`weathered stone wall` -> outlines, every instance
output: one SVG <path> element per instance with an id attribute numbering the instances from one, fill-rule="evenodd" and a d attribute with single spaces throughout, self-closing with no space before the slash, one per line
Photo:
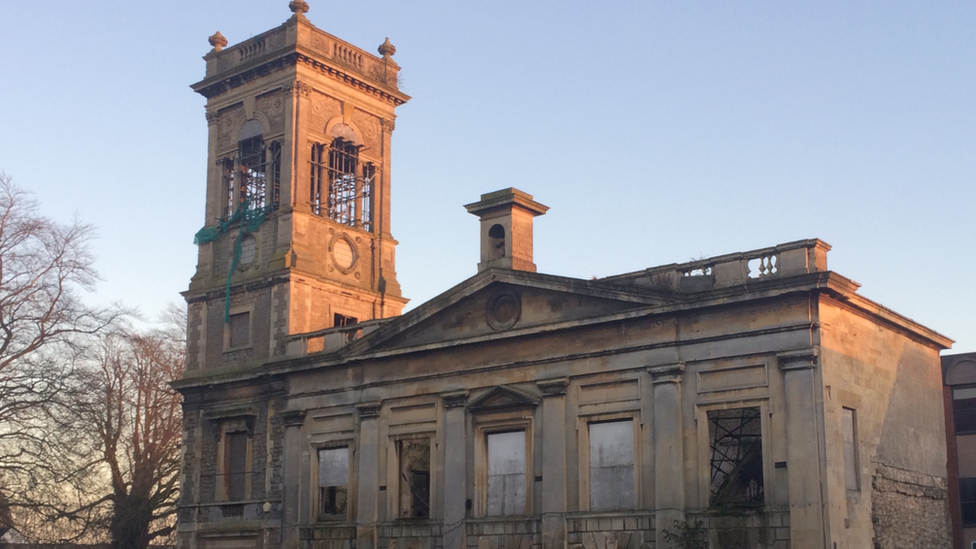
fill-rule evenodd
<path id="1" fill-rule="evenodd" d="M 642 515 L 573 517 L 567 520 L 567 537 L 569 549 L 648 549 L 653 548 L 655 543 L 654 520 L 650 513 L 643 513 Z"/>
<path id="2" fill-rule="evenodd" d="M 877 464 L 871 483 L 873 504 L 872 521 L 875 526 L 874 549 L 898 549 L 914 547 L 932 549 L 947 549 L 951 547 L 951 540 L 945 479 Z"/>

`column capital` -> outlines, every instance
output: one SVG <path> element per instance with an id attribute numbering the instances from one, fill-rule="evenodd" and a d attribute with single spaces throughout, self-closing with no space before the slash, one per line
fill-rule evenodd
<path id="1" fill-rule="evenodd" d="M 779 368 L 783 371 L 800 370 L 815 368 L 819 352 L 819 347 L 811 347 L 807 348 L 780 352 L 776 355 Z"/>
<path id="2" fill-rule="evenodd" d="M 282 418 L 283 425 L 286 427 L 302 427 L 306 413 L 304 410 L 297 410 L 295 411 L 287 411 L 280 414 Z"/>
<path id="3" fill-rule="evenodd" d="M 564 378 L 560 378 L 537 380 L 536 382 L 544 397 L 565 396 L 569 381 L 568 378 Z"/>
<path id="4" fill-rule="evenodd" d="M 462 407 L 466 404 L 469 395 L 469 391 L 465 389 L 461 389 L 459 390 L 447 391 L 440 394 L 446 408 L 448 409 Z"/>
<path id="5" fill-rule="evenodd" d="M 309 97 L 312 90 L 312 86 L 302 81 L 296 80 L 282 87 L 288 92 L 292 94 L 296 97 Z"/>
<path id="6" fill-rule="evenodd" d="M 382 404 L 380 401 L 371 401 L 373 402 L 368 402 L 356 404 L 356 407 L 360 420 L 369 419 L 375 419 L 379 414 Z"/>
<path id="7" fill-rule="evenodd" d="M 685 370 L 685 362 L 678 362 L 676 363 L 658 366 L 647 367 L 646 370 L 652 377 L 652 384 L 669 383 L 674 383 L 679 384 Z"/>

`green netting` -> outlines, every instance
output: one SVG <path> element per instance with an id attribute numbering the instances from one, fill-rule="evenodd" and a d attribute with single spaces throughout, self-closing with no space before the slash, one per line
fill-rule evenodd
<path id="1" fill-rule="evenodd" d="M 274 209 L 275 205 L 255 208 L 249 208 L 249 201 L 245 199 L 229 218 L 221 220 L 213 226 L 201 228 L 194 236 L 194 244 L 199 245 L 208 243 L 219 238 L 229 230 L 233 224 L 239 223 L 239 228 L 234 245 L 234 252 L 226 282 L 224 319 L 225 323 L 229 323 L 230 293 L 232 276 L 238 265 L 242 251 L 242 240 L 244 234 L 256 231 L 264 221 L 269 213 Z"/>

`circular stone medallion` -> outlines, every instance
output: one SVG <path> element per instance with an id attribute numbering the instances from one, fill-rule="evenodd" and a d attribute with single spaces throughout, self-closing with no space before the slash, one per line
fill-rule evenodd
<path id="1" fill-rule="evenodd" d="M 505 330 L 510 328 L 518 322 L 521 312 L 521 302 L 520 295 L 514 289 L 503 289 L 493 293 L 489 298 L 487 304 L 486 316 L 489 326 L 495 330 Z"/>
<path id="2" fill-rule="evenodd" d="M 355 263 L 357 258 L 355 249 L 350 241 L 343 237 L 339 237 L 334 243 L 332 249 L 332 256 L 335 263 L 338 268 L 343 271 L 347 271 L 352 268 Z"/>

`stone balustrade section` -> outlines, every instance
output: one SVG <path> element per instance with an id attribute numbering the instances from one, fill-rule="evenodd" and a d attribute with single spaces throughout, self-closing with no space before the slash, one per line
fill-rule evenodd
<path id="1" fill-rule="evenodd" d="M 333 62 L 336 68 L 368 79 L 394 89 L 398 89 L 398 75 L 399 67 L 392 59 L 379 57 L 320 30 L 306 22 L 298 23 L 297 30 L 288 23 L 278 28 L 254 37 L 228 48 L 212 51 L 206 56 L 207 64 L 207 78 L 267 59 L 279 57 L 292 51 L 309 54 L 313 59 Z"/>
<path id="2" fill-rule="evenodd" d="M 647 269 L 642 271 L 609 277 L 600 280 L 611 283 L 683 292 L 696 292 L 742 285 L 755 281 L 827 271 L 827 253 L 830 249 L 830 245 L 818 239 L 807 239 L 750 251 L 730 254 L 678 264 L 673 264 Z"/>

